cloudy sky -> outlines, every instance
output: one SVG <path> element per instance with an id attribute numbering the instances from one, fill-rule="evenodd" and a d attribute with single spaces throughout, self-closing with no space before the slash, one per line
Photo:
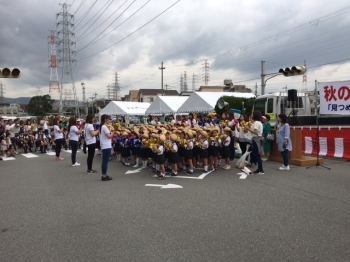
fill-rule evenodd
<path id="1" fill-rule="evenodd" d="M 73 72 L 78 98 L 82 100 L 81 82 L 85 82 L 87 98 L 97 92 L 99 98 L 107 97 L 107 85 L 114 83 L 114 73 L 118 72 L 123 96 L 130 90 L 144 88 L 161 88 L 161 73 L 158 67 L 164 61 L 164 82 L 169 88 L 179 90 L 180 77 L 186 70 L 188 77 L 188 87 L 192 90 L 192 76 L 196 75 L 196 88 L 203 84 L 203 64 L 207 58 L 210 68 L 210 85 L 222 85 L 224 79 L 228 78 L 237 84 L 244 84 L 254 89 L 256 82 L 260 93 L 260 80 L 261 60 L 266 61 L 266 73 L 278 72 L 278 68 L 302 64 L 306 60 L 308 68 L 307 81 L 307 89 L 313 89 L 315 80 L 322 81 L 350 80 L 350 46 L 350 2 L 342 0 L 300 0 L 290 1 L 268 0 L 179 0 L 117 0 L 0 0 L 0 67 L 19 67 L 23 76 L 19 79 L 2 79 L 7 97 L 32 96 L 38 94 L 39 88 L 42 94 L 47 94 L 49 90 L 50 71 L 48 67 L 49 48 L 48 43 L 49 30 L 62 30 L 61 25 L 55 25 L 63 19 L 55 14 L 62 12 L 62 4 L 66 2 L 70 14 L 74 15 L 72 31 L 76 36 L 70 40 L 77 42 L 72 48 L 76 52 Z M 266 92 L 282 91 L 284 87 L 302 89 L 302 76 L 290 77 L 277 76 L 267 82 Z M 53 92 L 52 97 L 58 98 L 58 92 Z M 63 74 L 58 67 L 59 77 Z"/>

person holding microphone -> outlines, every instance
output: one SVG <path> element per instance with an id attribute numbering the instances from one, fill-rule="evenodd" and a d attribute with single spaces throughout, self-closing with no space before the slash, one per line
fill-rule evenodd
<path id="1" fill-rule="evenodd" d="M 110 131 L 108 127 L 110 120 L 110 116 L 105 114 L 101 116 L 100 135 L 100 144 L 102 152 L 102 165 L 101 163 L 102 175 L 101 180 L 103 181 L 107 181 L 112 180 L 112 177 L 111 177 L 107 175 L 107 171 L 109 159 L 111 154 L 112 142 L 111 140 L 114 134 L 114 130 L 113 132 Z"/>
<path id="2" fill-rule="evenodd" d="M 59 117 L 55 117 L 53 121 L 54 127 L 54 133 L 56 146 L 55 147 L 56 157 L 56 161 L 60 161 L 64 159 L 60 157 L 60 154 L 63 141 L 63 127 L 62 129 L 59 125 L 59 121 L 60 121 Z"/>
<path id="3" fill-rule="evenodd" d="M 71 117 L 69 120 L 69 128 L 68 126 L 69 134 L 69 142 L 71 149 L 71 155 L 72 165 L 73 167 L 82 165 L 80 163 L 76 162 L 76 155 L 79 144 L 79 137 L 82 132 L 82 130 L 80 126 L 79 129 L 78 129 L 75 117 Z"/>

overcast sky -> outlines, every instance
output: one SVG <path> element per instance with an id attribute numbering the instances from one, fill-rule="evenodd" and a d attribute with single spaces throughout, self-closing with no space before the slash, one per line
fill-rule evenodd
<path id="1" fill-rule="evenodd" d="M 206 58 L 210 67 L 210 85 L 222 85 L 225 78 L 232 79 L 235 84 L 244 84 L 254 89 L 256 82 L 260 93 L 260 79 L 261 61 L 266 60 L 266 73 L 276 73 L 279 68 L 295 65 L 300 65 L 307 61 L 308 70 L 307 79 L 307 89 L 313 89 L 315 80 L 322 81 L 350 80 L 350 60 L 323 66 L 318 66 L 325 64 L 350 58 L 350 2 L 342 0 L 300 0 L 290 1 L 268 0 L 261 1 L 257 0 L 179 0 L 132 0 L 67 0 L 69 13 L 73 15 L 75 27 L 71 29 L 75 34 L 73 50 L 77 51 L 73 68 L 73 72 L 78 98 L 82 100 L 81 82 L 85 83 L 87 97 L 91 97 L 93 93 L 97 93 L 99 98 L 107 97 L 107 85 L 114 83 L 114 73 L 118 71 L 123 96 L 131 89 L 150 88 L 161 88 L 161 73 L 158 67 L 164 61 L 164 83 L 179 91 L 180 75 L 186 71 L 188 76 L 188 87 L 192 90 L 192 75 L 196 75 L 196 88 L 203 84 L 203 65 Z M 56 20 L 56 14 L 62 11 L 63 0 L 0 0 L 0 67 L 19 67 L 23 76 L 19 79 L 2 79 L 6 97 L 35 96 L 40 87 L 43 95 L 49 92 L 50 71 L 48 67 L 49 48 L 48 43 L 49 29 L 63 30 L 61 26 L 55 27 L 62 19 L 60 15 Z M 284 87 L 302 89 L 302 76 L 286 78 L 279 76 L 267 81 L 266 92 L 282 91 Z M 157 18 L 130 36 L 126 37 L 150 21 L 174 3 L 176 4 Z M 52 97 L 58 98 L 58 92 L 53 92 Z M 59 67 L 59 78 L 62 73 Z"/>

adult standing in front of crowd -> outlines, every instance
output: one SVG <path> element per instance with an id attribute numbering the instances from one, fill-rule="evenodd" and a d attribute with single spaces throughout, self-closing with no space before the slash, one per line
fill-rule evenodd
<path id="1" fill-rule="evenodd" d="M 84 130 L 86 146 L 88 150 L 87 165 L 87 172 L 88 174 L 97 173 L 97 171 L 92 169 L 92 166 L 95 153 L 96 145 L 96 136 L 99 135 L 99 130 L 94 130 L 94 126 L 93 124 L 94 120 L 94 116 L 92 114 L 88 114 L 86 118 L 86 121 Z"/>
<path id="2" fill-rule="evenodd" d="M 292 144 L 290 136 L 290 127 L 287 121 L 287 116 L 284 114 L 279 114 L 278 116 L 278 120 L 280 124 L 280 125 L 277 130 L 277 139 L 278 149 L 281 153 L 283 160 L 283 165 L 278 169 L 283 170 L 290 170 L 289 163 L 289 151 L 292 151 Z"/>
<path id="3" fill-rule="evenodd" d="M 56 157 L 56 161 L 60 161 L 64 159 L 60 157 L 61 148 L 63 143 L 63 127 L 62 129 L 59 125 L 59 121 L 60 121 L 59 117 L 55 117 L 53 121 L 54 129 L 55 142 L 56 146 L 55 147 Z"/>
<path id="4" fill-rule="evenodd" d="M 108 164 L 111 153 L 112 144 L 111 140 L 115 132 L 111 132 L 108 127 L 110 120 L 110 116 L 105 114 L 101 116 L 101 120 L 100 139 L 100 144 L 102 152 L 102 162 L 101 166 L 102 174 L 101 180 L 103 181 L 107 181 L 112 180 L 112 177 L 108 176 L 107 173 Z"/>
<path id="5" fill-rule="evenodd" d="M 256 174 L 263 175 L 265 174 L 263 168 L 261 156 L 263 153 L 263 135 L 262 137 L 263 131 L 263 126 L 261 121 L 262 119 L 262 115 L 260 111 L 256 110 L 253 113 L 251 118 L 253 123 L 249 131 L 252 135 L 252 152 L 254 157 L 255 163 L 256 161 L 258 165 L 258 169 L 253 172 Z"/>
<path id="6" fill-rule="evenodd" d="M 268 115 L 262 117 L 263 124 L 263 128 L 264 146 L 264 157 L 261 159 L 264 161 L 268 161 L 270 154 L 272 141 L 268 139 L 268 136 L 271 135 L 272 130 L 270 122 L 270 116 Z"/>
<path id="7" fill-rule="evenodd" d="M 69 128 L 68 126 L 69 134 L 69 140 L 70 138 L 69 144 L 71 148 L 71 155 L 72 165 L 73 167 L 82 165 L 80 163 L 76 162 L 76 156 L 79 144 L 79 136 L 81 135 L 82 131 L 81 127 L 78 129 L 76 125 L 77 125 L 75 117 L 71 117 L 69 120 Z"/>

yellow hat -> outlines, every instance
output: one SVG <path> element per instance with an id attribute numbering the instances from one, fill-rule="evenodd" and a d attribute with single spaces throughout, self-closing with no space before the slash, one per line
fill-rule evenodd
<path id="1" fill-rule="evenodd" d="M 173 141 L 177 141 L 178 137 L 177 135 L 173 133 L 173 134 L 170 135 L 170 139 Z"/>
<path id="2" fill-rule="evenodd" d="M 166 140 L 166 138 L 164 134 L 160 134 L 162 135 L 159 135 L 159 140 L 163 142 L 167 141 Z"/>

